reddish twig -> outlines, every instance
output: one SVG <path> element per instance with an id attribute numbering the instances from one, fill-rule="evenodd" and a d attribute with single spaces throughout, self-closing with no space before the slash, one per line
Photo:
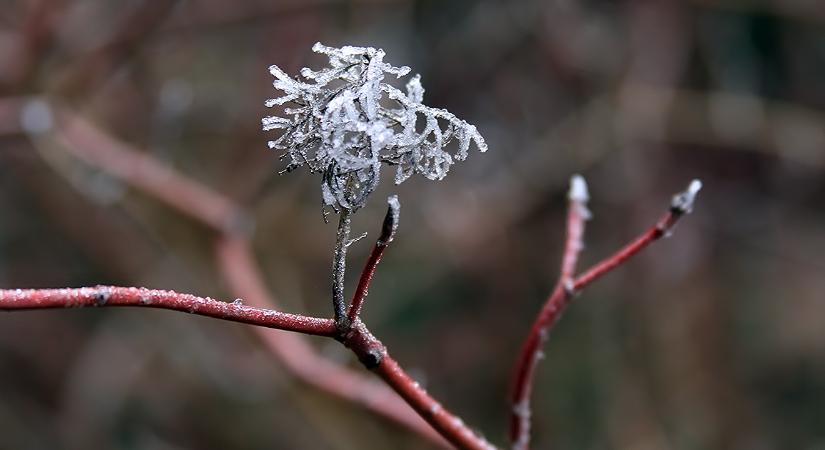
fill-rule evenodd
<path id="1" fill-rule="evenodd" d="M 390 196 L 388 200 L 388 210 L 385 216 L 381 232 L 361 274 L 357 288 L 349 307 L 347 318 L 347 330 L 340 338 L 345 345 L 353 350 L 365 366 L 371 369 L 399 394 L 408 404 L 442 436 L 455 446 L 462 449 L 494 449 L 492 445 L 465 425 L 461 419 L 448 411 L 405 372 L 397 362 L 389 354 L 381 342 L 373 336 L 359 318 L 361 309 L 368 292 L 369 286 L 384 252 L 394 237 L 399 224 L 400 204 L 396 196 Z"/>
<path id="2" fill-rule="evenodd" d="M 446 439 L 457 448 L 471 450 L 490 450 L 495 448 L 482 437 L 474 432 L 459 418 L 445 409 L 440 403 L 433 398 L 415 381 L 410 377 L 388 353 L 386 347 L 376 338 L 369 331 L 359 318 L 351 324 L 347 333 L 338 338 L 355 353 L 364 366 L 377 374 L 391 387 L 425 420 Z"/>
<path id="3" fill-rule="evenodd" d="M 160 201 L 175 210 L 216 231 L 216 260 L 221 273 L 235 296 L 243 298 L 246 303 L 259 308 L 271 308 L 277 305 L 264 283 L 250 246 L 246 231 L 251 229 L 251 222 L 243 211 L 229 199 L 206 186 L 172 169 L 148 155 L 110 136 L 83 118 L 66 110 L 53 114 L 58 117 L 58 126 L 54 131 L 56 137 L 67 151 L 82 161 L 120 179 L 132 187 Z M 352 370 L 329 361 L 322 357 L 299 335 L 273 332 L 262 328 L 253 328 L 265 344 L 293 375 L 304 382 L 346 400 L 362 406 L 401 425 L 441 447 L 450 448 L 449 444 L 408 405 L 385 385 Z"/>
<path id="4" fill-rule="evenodd" d="M 416 382 L 409 377 L 400 366 L 389 354 L 385 354 L 381 364 L 373 370 L 416 410 L 434 428 L 458 448 L 467 449 L 492 450 L 494 446 L 467 427 L 460 418 L 452 414 L 433 398 Z"/>
<path id="5" fill-rule="evenodd" d="M 318 356 L 316 352 L 299 336 L 294 334 L 274 332 L 261 328 L 254 328 L 256 333 L 292 374 L 302 381 L 366 408 L 382 416 L 389 418 L 441 447 L 450 448 L 449 444 L 406 403 L 383 384 Z M 231 236 L 225 236 L 218 239 L 216 247 L 216 257 L 220 271 L 229 285 L 229 290 L 251 305 L 261 307 L 266 307 L 275 303 L 264 284 L 247 239 Z"/>
<path id="6" fill-rule="evenodd" d="M 120 179 L 131 186 L 161 201 L 174 209 L 219 232 L 233 232 L 244 231 L 250 227 L 250 220 L 231 200 L 200 183 L 177 172 L 145 153 L 108 135 L 85 119 L 78 115 L 63 111 L 56 115 L 59 122 L 56 137 L 66 150 L 82 161 Z"/>
<path id="7" fill-rule="evenodd" d="M 666 235 L 681 217 L 691 212 L 696 195 L 701 188 L 701 181 L 693 180 L 685 191 L 677 194 L 673 197 L 669 211 L 651 228 L 612 255 L 591 267 L 578 277 L 573 278 L 574 267 L 581 245 L 585 207 L 586 195 L 582 197 L 583 201 L 577 201 L 573 196 L 575 189 L 571 186 L 570 207 L 567 226 L 567 238 L 561 272 L 561 278 L 540 311 L 523 345 L 516 367 L 514 386 L 511 399 L 512 410 L 510 414 L 510 437 L 514 450 L 525 450 L 529 448 L 530 436 L 530 397 L 537 363 L 541 358 L 541 346 L 546 341 L 549 332 L 575 293 L 622 264 L 653 242 Z"/>
<path id="8" fill-rule="evenodd" d="M 359 316 L 364 301 L 368 293 L 369 286 L 385 250 L 389 244 L 393 240 L 398 227 L 400 211 L 400 204 L 396 195 L 388 198 L 388 209 L 382 227 L 382 231 L 373 248 L 360 277 L 359 282 L 352 300 L 350 304 L 347 316 L 349 323 L 354 323 Z"/>
<path id="9" fill-rule="evenodd" d="M 700 180 L 693 180 L 685 191 L 677 194 L 673 197 L 669 211 L 660 218 L 658 222 L 633 241 L 609 257 L 596 264 L 574 280 L 573 287 L 574 291 L 578 291 L 617 267 L 655 241 L 667 235 L 681 217 L 691 212 L 696 195 L 702 186 Z"/>
<path id="10" fill-rule="evenodd" d="M 584 223 L 590 216 L 586 203 L 589 199 L 586 183 L 582 177 L 574 176 L 571 180 L 565 244 L 560 273 L 560 279 L 532 325 L 524 344 L 516 365 L 516 371 L 511 400 L 510 427 L 510 435 L 514 449 L 525 449 L 529 446 L 530 430 L 530 397 L 536 365 L 542 357 L 541 348 L 547 339 L 547 333 L 558 318 L 568 301 L 578 256 L 583 246 Z"/>
<path id="11" fill-rule="evenodd" d="M 570 189 L 568 195 L 569 204 L 566 228 L 566 234 L 565 244 L 560 273 L 560 278 L 563 283 L 568 285 L 574 275 L 578 256 L 583 248 L 584 223 L 592 216 L 587 208 L 587 203 L 589 200 L 589 195 L 586 183 L 583 177 L 576 175 L 571 178 Z"/>
<path id="12" fill-rule="evenodd" d="M 26 289 L 0 290 L 0 310 L 17 310 L 114 306 L 129 306 L 167 309 L 270 328 L 293 331 L 306 334 L 331 337 L 335 335 L 336 329 L 333 320 L 303 316 L 243 305 L 239 302 L 229 303 L 212 299 L 171 291 L 129 287 L 97 286 L 93 287 L 56 289 Z"/>
<path id="13" fill-rule="evenodd" d="M 255 328 L 266 344 L 294 375 L 310 384 L 368 408 L 405 426 L 437 444 L 446 445 L 444 439 L 462 449 L 489 449 L 493 447 L 442 406 L 409 377 L 359 319 L 359 314 L 377 266 L 397 227 L 399 205 L 392 198 L 382 232 L 367 262 L 346 315 L 345 327 L 332 319 L 318 319 L 267 310 L 274 303 L 263 282 L 246 236 L 249 229 L 247 217 L 232 201 L 110 137 L 80 117 L 63 113 L 55 136 L 74 155 L 156 198 L 217 232 L 216 259 L 230 289 L 253 306 L 230 304 L 184 294 L 135 288 L 106 287 L 47 290 L 0 290 L 0 309 L 25 309 L 73 306 L 149 306 L 191 312 L 218 318 L 304 333 L 336 338 L 353 351 L 362 363 L 377 374 L 408 403 L 403 403 L 384 386 L 321 358 L 300 336 L 268 332 L 262 328 Z M 619 251 L 574 279 L 575 267 L 582 244 L 584 221 L 588 218 L 586 185 L 581 177 L 574 177 L 571 184 L 566 240 L 559 281 L 534 322 L 518 361 L 511 419 L 511 437 L 516 449 L 526 449 L 529 444 L 529 399 L 537 363 L 548 332 L 574 293 L 621 264 L 670 230 L 679 218 L 690 210 L 701 184 L 695 180 L 685 192 L 674 197 L 670 211 L 651 229 Z"/>

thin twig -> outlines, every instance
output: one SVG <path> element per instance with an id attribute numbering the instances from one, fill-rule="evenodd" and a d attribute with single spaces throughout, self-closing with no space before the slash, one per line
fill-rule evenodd
<path id="1" fill-rule="evenodd" d="M 321 357 L 301 336 L 291 333 L 275 332 L 256 326 L 253 330 L 294 376 L 308 384 L 365 408 L 394 421 L 442 448 L 452 447 L 402 399 L 385 384 Z M 260 307 L 270 307 L 276 303 L 266 286 L 247 239 L 236 236 L 225 236 L 217 239 L 216 258 L 219 269 L 233 295 L 243 298 L 246 303 Z"/>
<path id="2" fill-rule="evenodd" d="M 335 322 L 341 330 L 345 330 L 348 326 L 346 319 L 346 309 L 344 288 L 346 265 L 346 256 L 348 248 L 348 242 L 351 229 L 351 211 L 345 208 L 341 208 L 336 237 L 336 242 L 333 259 L 332 274 L 332 297 Z"/>
<path id="3" fill-rule="evenodd" d="M 402 397 L 434 428 L 459 449 L 472 450 L 492 450 L 496 448 L 485 439 L 471 430 L 461 419 L 448 411 L 437 401 L 430 396 L 418 383 L 413 380 L 389 354 L 385 354 L 380 365 L 373 370 Z"/>
<path id="4" fill-rule="evenodd" d="M 702 186 L 701 180 L 693 180 L 685 191 L 678 193 L 673 197 L 669 211 L 660 218 L 655 225 L 644 232 L 637 238 L 613 254 L 590 268 L 576 278 L 573 283 L 573 291 L 578 291 L 617 267 L 655 241 L 668 235 L 680 218 L 692 211 L 695 198 Z"/>
<path id="5" fill-rule="evenodd" d="M 400 212 L 400 203 L 396 195 L 388 197 L 388 209 L 382 227 L 382 231 L 373 248 L 365 266 L 362 271 L 356 291 L 350 304 L 347 316 L 350 323 L 353 323 L 359 317 L 363 302 L 368 294 L 368 290 L 377 267 L 382 257 L 385 250 L 393 239 L 398 228 Z"/>
<path id="6" fill-rule="evenodd" d="M 151 156 L 148 152 L 143 152 L 109 135 L 81 116 L 62 110 L 55 109 L 58 126 L 55 135 L 65 150 L 80 160 L 124 181 L 131 186 L 161 201 L 174 209 L 219 232 L 237 233 L 250 231 L 252 222 L 230 199 L 204 185 L 172 169 Z"/>
<path id="7" fill-rule="evenodd" d="M 212 299 L 172 291 L 130 287 L 97 286 L 93 287 L 57 289 L 26 289 L 0 290 L 0 310 L 23 310 L 36 309 L 129 306 L 167 309 L 270 328 L 293 331 L 305 334 L 330 337 L 335 336 L 336 330 L 333 320 L 286 313 L 244 305 L 240 302 L 229 303 Z"/>
<path id="8" fill-rule="evenodd" d="M 565 245 L 560 271 L 561 275 L 552 293 L 543 306 L 534 322 L 524 343 L 517 364 L 511 400 L 510 423 L 510 437 L 514 450 L 525 450 L 529 447 L 530 433 L 530 418 L 531 414 L 530 399 L 537 362 L 542 358 L 542 346 L 546 342 L 549 329 L 553 325 L 568 302 L 578 256 L 583 247 L 584 222 L 591 217 L 586 205 L 589 198 L 586 183 L 581 176 L 577 175 L 571 178 Z"/>
<path id="9" fill-rule="evenodd" d="M 585 202 L 576 202 L 573 194 L 575 190 L 571 187 L 571 205 L 568 213 L 567 238 L 561 272 L 561 278 L 540 311 L 524 344 L 518 360 L 512 397 L 512 410 L 510 416 L 510 437 L 514 450 L 528 450 L 530 441 L 530 398 L 537 362 L 542 357 L 541 348 L 547 339 L 550 330 L 556 322 L 574 294 L 597 279 L 619 266 L 661 237 L 666 236 L 681 217 L 691 212 L 696 196 L 702 185 L 699 180 L 693 180 L 686 190 L 673 196 L 669 210 L 657 223 L 617 252 L 593 266 L 578 277 L 573 278 L 575 261 L 581 246 L 581 238 L 583 230 L 583 220 L 588 217 L 586 208 L 581 207 Z M 586 201 L 586 195 L 581 197 Z"/>
<path id="10" fill-rule="evenodd" d="M 418 414 L 455 447 L 467 450 L 492 450 L 496 448 L 466 425 L 461 419 L 450 412 L 431 396 L 415 381 L 411 378 L 389 354 L 385 346 L 375 337 L 370 332 L 360 320 L 356 318 L 344 338 L 343 343 L 355 353 L 366 368 L 370 369 L 380 377 L 406 401 Z"/>
<path id="11" fill-rule="evenodd" d="M 64 108 L 53 113 L 60 119 L 53 133 L 65 149 L 86 163 L 99 169 L 194 220 L 213 229 L 216 233 L 216 259 L 222 274 L 234 295 L 259 308 L 277 307 L 275 300 L 264 284 L 258 265 L 251 250 L 248 236 L 252 221 L 233 201 L 207 186 L 176 171 L 154 158 L 109 135 L 82 117 Z M 253 327 L 265 344 L 293 375 L 304 382 L 348 401 L 359 404 L 443 448 L 451 447 L 439 434 L 387 386 L 349 368 L 333 363 L 322 357 L 299 334 L 270 332 L 264 328 Z"/>

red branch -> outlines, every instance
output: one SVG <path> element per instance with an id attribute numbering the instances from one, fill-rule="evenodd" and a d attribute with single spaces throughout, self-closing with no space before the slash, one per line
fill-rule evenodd
<path id="1" fill-rule="evenodd" d="M 561 271 L 560 279 L 539 313 L 524 343 L 517 363 L 511 400 L 510 427 L 510 436 L 514 450 L 528 450 L 530 441 L 530 395 L 538 362 L 542 356 L 541 348 L 548 338 L 548 334 L 573 296 L 586 286 L 619 266 L 661 237 L 666 236 L 680 218 L 691 211 L 695 197 L 701 187 L 701 182 L 693 180 L 686 191 L 677 194 L 673 197 L 669 211 L 654 225 L 617 252 L 591 267 L 578 277 L 573 278 L 574 268 L 580 250 L 583 231 L 583 222 L 587 217 L 587 211 L 584 203 L 587 199 L 585 187 L 583 196 L 575 196 L 575 176 L 571 186 L 570 204 L 567 225 L 567 236 Z"/>
<path id="2" fill-rule="evenodd" d="M 82 117 L 67 110 L 55 111 L 59 123 L 53 134 L 67 151 L 82 161 L 120 179 L 129 185 L 216 232 L 215 260 L 231 292 L 248 304 L 262 310 L 278 306 L 265 284 L 247 238 L 251 220 L 233 201 L 199 182 L 172 169 L 145 153 L 109 135 Z M 385 384 L 321 357 L 300 335 L 276 332 L 256 327 L 255 331 L 270 350 L 284 365 L 288 371 L 302 381 L 343 399 L 360 405 L 397 423 L 442 448 L 450 448 L 451 445 Z M 392 238 L 383 240 L 385 246 Z"/>
<path id="3" fill-rule="evenodd" d="M 270 328 L 293 331 L 305 334 L 330 337 L 335 336 L 336 330 L 333 320 L 286 313 L 234 303 L 230 303 L 172 291 L 130 287 L 97 286 L 95 287 L 52 289 L 26 289 L 0 290 L 0 310 L 21 310 L 59 308 L 74 308 L 112 306 L 128 306 L 167 309 Z"/>
<path id="4" fill-rule="evenodd" d="M 572 285 L 572 279 L 579 254 L 583 246 L 582 241 L 584 230 L 584 222 L 591 216 L 587 209 L 588 193 L 584 178 L 575 175 L 571 180 L 565 244 L 560 272 L 561 276 L 552 293 L 543 306 L 533 324 L 523 345 L 517 364 L 511 400 L 510 425 L 510 435 L 514 449 L 525 449 L 529 446 L 530 430 L 530 399 L 537 363 L 543 357 L 541 348 L 546 341 L 549 329 L 555 323 L 571 296 L 567 294 Z"/>
<path id="5" fill-rule="evenodd" d="M 330 319 L 313 318 L 269 310 L 275 302 L 266 288 L 249 244 L 250 221 L 240 208 L 230 200 L 202 184 L 176 172 L 154 159 L 109 136 L 79 116 L 62 112 L 55 135 L 68 151 L 80 159 L 116 177 L 216 231 L 216 260 L 230 290 L 250 304 L 228 303 L 169 291 L 101 286 L 91 288 L 32 290 L 0 290 L 0 310 L 100 306 L 143 306 L 176 310 L 265 327 L 336 338 L 353 351 L 361 362 L 384 380 L 386 386 L 322 358 L 299 335 L 274 332 L 258 327 L 254 328 L 264 342 L 295 376 L 308 383 L 387 417 L 441 446 L 451 444 L 463 449 L 490 449 L 495 448 L 445 409 L 410 377 L 360 321 L 359 313 L 378 264 L 397 227 L 399 206 L 396 198 L 392 198 L 382 232 L 365 266 L 347 314 L 348 323 L 345 329 Z M 565 245 L 558 283 L 540 311 L 525 341 L 517 365 L 512 401 L 511 434 L 514 449 L 523 450 L 529 447 L 530 410 L 529 401 L 536 368 L 547 335 L 573 294 L 620 265 L 654 241 L 667 234 L 681 216 L 690 211 L 701 183 L 694 181 L 685 192 L 675 195 L 670 210 L 657 224 L 617 252 L 574 279 L 575 267 L 582 244 L 584 222 L 589 216 L 586 206 L 588 189 L 579 176 L 572 178 Z M 406 403 L 388 389 L 387 385 L 393 389 Z"/>
<path id="6" fill-rule="evenodd" d="M 388 210 L 385 216 L 381 233 L 374 246 L 362 272 L 354 295 L 349 308 L 347 316 L 349 322 L 352 323 L 359 317 L 363 302 L 368 294 L 368 290 L 377 267 L 381 259 L 386 248 L 393 239 L 398 227 L 400 211 L 400 204 L 396 196 L 391 196 L 388 200 Z"/>
<path id="7" fill-rule="evenodd" d="M 677 210 L 670 210 L 653 226 L 647 230 L 634 240 L 619 250 L 609 257 L 594 265 L 582 274 L 575 278 L 573 285 L 573 290 L 577 292 L 617 267 L 641 251 L 655 241 L 666 235 L 666 234 L 684 214 Z"/>
<path id="8" fill-rule="evenodd" d="M 416 382 L 409 377 L 394 359 L 385 353 L 381 363 L 374 371 L 416 410 L 430 424 L 458 448 L 472 450 L 490 450 L 496 448 L 483 438 L 473 433 L 471 429 L 466 426 L 461 419 L 447 411 L 441 404 L 434 399 Z"/>
<path id="9" fill-rule="evenodd" d="M 293 375 L 307 383 L 387 417 L 442 447 L 450 447 L 443 438 L 400 398 L 384 384 L 320 357 L 300 336 L 288 333 L 272 332 L 263 328 L 254 328 L 255 332 Z M 229 285 L 229 289 L 251 305 L 263 307 L 275 304 L 266 288 L 248 242 L 244 239 L 226 236 L 218 240 L 216 247 L 216 258 L 221 272 Z"/>
<path id="10" fill-rule="evenodd" d="M 152 157 L 148 153 L 142 152 L 110 136 L 80 116 L 65 112 L 57 116 L 61 123 L 56 136 L 66 150 L 82 161 L 120 179 L 131 186 L 161 201 L 174 209 L 219 232 L 232 232 L 245 231 L 249 226 L 250 220 L 231 200 L 202 184 L 175 171 Z"/>

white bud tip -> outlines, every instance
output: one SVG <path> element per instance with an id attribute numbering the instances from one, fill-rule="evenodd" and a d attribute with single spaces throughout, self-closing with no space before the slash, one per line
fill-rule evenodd
<path id="1" fill-rule="evenodd" d="M 575 175 L 571 177 L 569 194 L 568 196 L 570 201 L 582 203 L 586 203 L 589 199 L 589 194 L 587 185 L 585 179 L 580 175 Z"/>
<path id="2" fill-rule="evenodd" d="M 400 209 L 400 202 L 397 195 L 392 195 L 388 197 L 387 201 L 390 208 L 398 214 L 398 212 Z"/>
<path id="3" fill-rule="evenodd" d="M 380 245 L 386 245 L 393 241 L 395 235 L 399 224 L 400 208 L 400 203 L 396 194 L 388 197 L 388 209 L 382 227 L 382 231 L 377 242 Z"/>
<path id="4" fill-rule="evenodd" d="M 671 207 L 674 211 L 681 213 L 689 213 L 692 211 L 694 202 L 697 194 L 702 188 L 702 182 L 697 179 L 693 179 L 686 190 L 675 195 L 672 200 Z"/>

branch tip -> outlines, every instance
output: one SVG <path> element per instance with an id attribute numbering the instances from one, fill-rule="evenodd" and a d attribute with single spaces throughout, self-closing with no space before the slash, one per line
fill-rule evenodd
<path id="1" fill-rule="evenodd" d="M 570 182 L 570 188 L 568 194 L 568 198 L 576 212 L 579 214 L 580 218 L 586 221 L 592 218 L 592 214 L 587 207 L 587 203 L 590 198 L 587 184 L 584 178 L 580 175 L 577 174 L 572 176 Z"/>
<path id="2" fill-rule="evenodd" d="M 388 209 L 382 226 L 382 230 L 377 242 L 378 245 L 386 245 L 393 241 L 395 235 L 399 224 L 400 212 L 400 203 L 397 195 L 388 196 Z"/>
<path id="3" fill-rule="evenodd" d="M 570 182 L 570 188 L 568 196 L 570 201 L 585 204 L 589 201 L 589 193 L 587 184 L 584 178 L 580 175 L 577 174 L 572 176 Z"/>
<path id="4" fill-rule="evenodd" d="M 693 207 L 696 196 L 702 187 L 702 182 L 698 179 L 693 179 L 686 190 L 679 193 L 673 196 L 671 204 L 671 209 L 674 213 L 681 214 L 687 214 L 692 212 Z"/>

